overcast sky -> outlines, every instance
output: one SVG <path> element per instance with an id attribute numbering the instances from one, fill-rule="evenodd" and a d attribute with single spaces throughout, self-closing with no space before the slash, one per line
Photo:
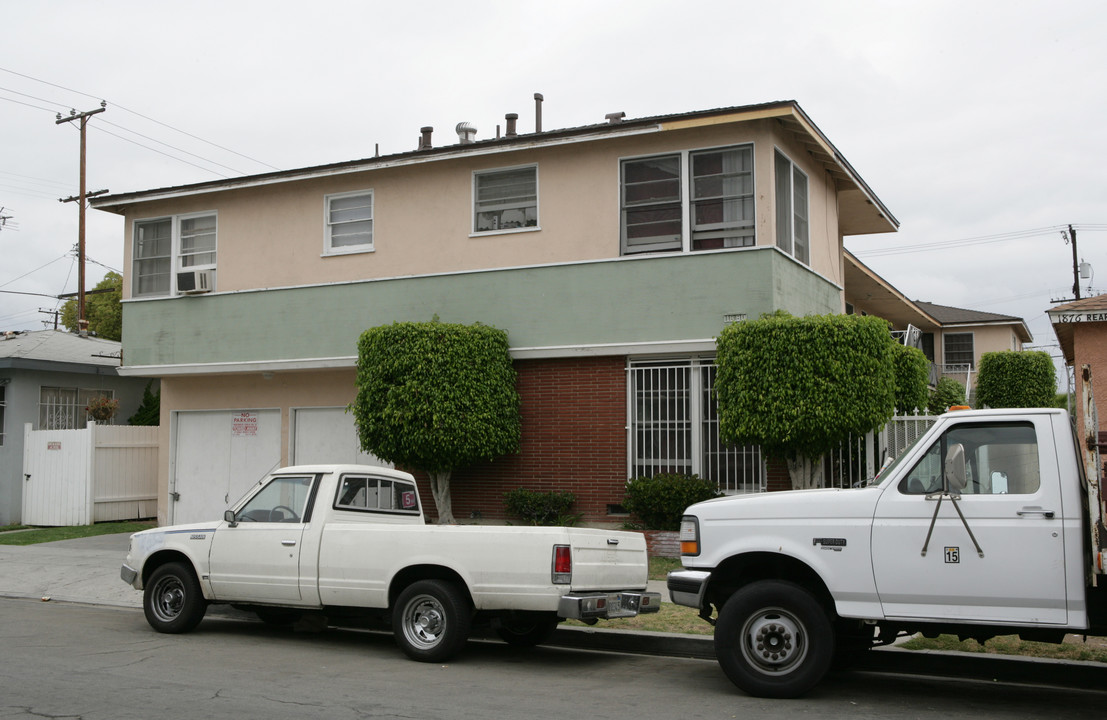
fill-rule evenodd
<path id="1" fill-rule="evenodd" d="M 1082 292 L 1107 285 L 1107 41 L 1107 4 L 1099 0 L 815 1 L 497 0 L 400 2 L 392 0 L 125 2 L 0 0 L 0 216 L 7 216 L 0 238 L 0 330 L 38 329 L 58 300 L 11 291 L 54 296 L 76 290 L 77 205 L 57 200 L 78 194 L 78 123 L 55 124 L 55 114 L 109 107 L 89 121 L 87 188 L 118 193 L 336 162 L 416 149 L 420 126 L 434 125 L 436 145 L 455 142 L 454 125 L 467 120 L 487 139 L 508 112 L 517 112 L 521 131 L 534 129 L 534 92 L 544 93 L 543 124 L 545 130 L 602 122 L 608 112 L 623 111 L 630 118 L 795 99 L 901 222 L 899 233 L 846 239 L 849 250 L 912 299 L 1023 317 L 1040 346 L 1057 345 L 1045 313 L 1053 299 L 1072 297 L 1072 252 L 1060 229 L 1075 225 L 1080 256 L 1103 278 L 1082 281 Z M 123 221 L 113 214 L 88 212 L 88 288 L 101 279 L 106 267 L 122 271 Z"/>

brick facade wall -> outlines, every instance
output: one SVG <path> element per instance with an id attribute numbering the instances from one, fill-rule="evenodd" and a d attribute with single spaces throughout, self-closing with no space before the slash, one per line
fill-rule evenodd
<path id="1" fill-rule="evenodd" d="M 626 480 L 627 439 L 626 434 L 626 363 L 623 357 L 604 357 L 516 361 L 517 387 L 520 395 L 522 427 L 520 453 L 454 472 L 451 483 L 454 517 L 462 523 L 475 516 L 485 520 L 520 522 L 515 518 L 506 518 L 503 493 L 521 487 L 538 491 L 571 490 L 576 496 L 573 513 L 583 513 L 582 523 L 620 523 L 624 518 L 608 516 L 607 504 L 621 504 Z M 437 515 L 426 478 L 420 478 L 420 489 L 428 516 Z"/>

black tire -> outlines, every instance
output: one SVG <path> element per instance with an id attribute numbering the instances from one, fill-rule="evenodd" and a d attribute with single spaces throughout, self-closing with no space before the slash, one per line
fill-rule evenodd
<path id="1" fill-rule="evenodd" d="M 161 566 L 155 570 L 145 584 L 143 598 L 144 613 L 148 622 L 156 631 L 164 633 L 185 633 L 194 629 L 204 617 L 208 604 L 203 595 L 198 581 L 191 567 L 183 563 L 173 562 Z"/>
<path id="2" fill-rule="evenodd" d="M 497 635 L 507 644 L 516 647 L 524 648 L 535 647 L 547 642 L 556 629 L 561 619 L 554 613 L 541 613 L 526 616 L 502 618 L 496 628 Z"/>
<path id="3" fill-rule="evenodd" d="M 472 615 L 468 598 L 454 583 L 441 580 L 423 580 L 411 584 L 401 592 L 393 608 L 392 620 L 394 637 L 399 647 L 409 658 L 424 662 L 442 662 L 454 656 L 467 642 L 471 629 Z"/>
<path id="4" fill-rule="evenodd" d="M 828 614 L 814 597 L 802 587 L 786 581 L 764 580 L 745 586 L 732 595 L 721 608 L 714 635 L 714 642 L 718 661 L 728 678 L 738 687 L 750 695 L 773 698 L 795 698 L 807 692 L 823 678 L 829 668 L 835 647 L 832 625 Z"/>

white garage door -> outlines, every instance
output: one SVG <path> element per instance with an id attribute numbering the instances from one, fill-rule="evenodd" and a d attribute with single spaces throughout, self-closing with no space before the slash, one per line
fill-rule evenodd
<path id="1" fill-rule="evenodd" d="M 293 420 L 292 463 L 297 464 L 334 463 L 347 463 L 392 466 L 372 455 L 361 452 L 352 414 L 346 413 L 344 408 L 302 408 L 293 410 Z"/>
<path id="2" fill-rule="evenodd" d="M 221 518 L 225 509 L 244 494 L 253 484 L 279 465 L 281 454 L 281 412 L 272 410 L 211 411 L 181 411 L 173 413 L 174 444 L 170 483 L 169 521 L 175 524 L 212 521 Z"/>

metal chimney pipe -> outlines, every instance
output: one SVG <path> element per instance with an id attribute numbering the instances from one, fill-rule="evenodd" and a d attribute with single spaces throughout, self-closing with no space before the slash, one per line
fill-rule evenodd
<path id="1" fill-rule="evenodd" d="M 540 93 L 534 93 L 534 100 L 536 101 L 535 118 L 535 132 L 538 133 L 542 132 L 542 103 L 544 99 L 543 95 Z"/>
<path id="2" fill-rule="evenodd" d="M 516 127 L 516 122 L 518 118 L 518 113 L 509 113 L 505 115 L 506 125 L 506 130 L 505 137 L 512 137 L 517 136 Z"/>
<path id="3" fill-rule="evenodd" d="M 432 141 L 431 137 L 433 130 L 433 126 L 425 126 L 421 128 L 421 138 L 418 150 L 429 149 L 432 147 Z"/>

